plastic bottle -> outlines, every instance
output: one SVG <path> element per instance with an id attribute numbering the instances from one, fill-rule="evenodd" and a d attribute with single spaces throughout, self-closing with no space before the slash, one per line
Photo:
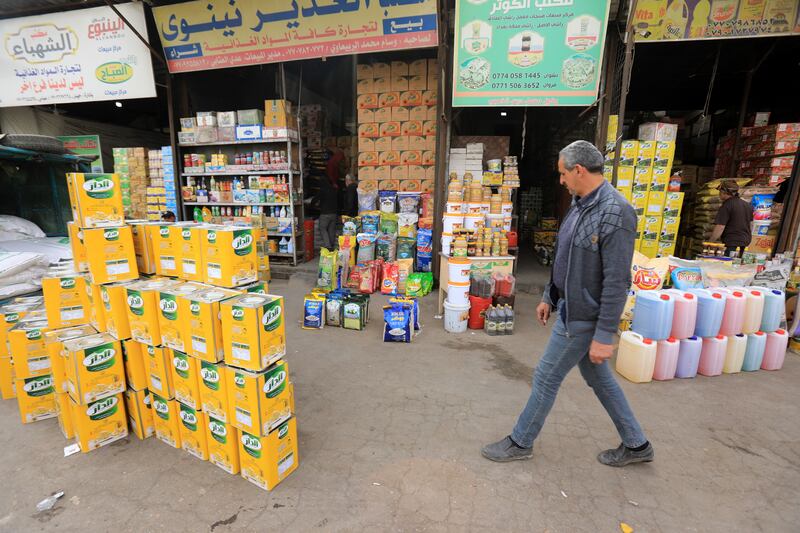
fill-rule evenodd
<path id="1" fill-rule="evenodd" d="M 785 357 L 788 344 L 788 335 L 785 330 L 779 329 L 775 331 L 768 333 L 761 366 L 762 370 L 781 370 Z"/>
<path id="2" fill-rule="evenodd" d="M 506 334 L 505 327 L 506 329 L 506 315 L 505 311 L 503 307 L 498 305 L 496 309 L 497 336 Z"/>
<path id="3" fill-rule="evenodd" d="M 279 242 L 279 244 L 278 249 L 279 253 L 288 253 L 287 250 L 288 243 L 285 237 L 283 237 Z"/>
<path id="4" fill-rule="evenodd" d="M 763 359 L 767 336 L 763 331 L 759 331 L 747 335 L 747 342 L 742 366 L 742 370 L 749 372 L 756 371 L 760 369 Z"/>
<path id="5" fill-rule="evenodd" d="M 720 335 L 703 339 L 703 346 L 698 367 L 698 373 L 705 376 L 716 376 L 721 374 L 724 364 L 727 347 L 727 337 Z"/>
<path id="6" fill-rule="evenodd" d="M 717 290 L 703 289 L 691 289 L 689 292 L 693 293 L 698 299 L 698 307 L 696 323 L 694 335 L 700 337 L 713 337 L 718 334 L 725 307 L 725 295 L 721 292 Z"/>
<path id="7" fill-rule="evenodd" d="M 680 345 L 676 370 L 675 375 L 676 378 L 692 378 L 696 376 L 702 347 L 702 339 L 696 335 L 680 341 Z"/>
<path id="8" fill-rule="evenodd" d="M 718 334 L 726 336 L 730 336 L 742 333 L 745 314 L 745 310 L 746 298 L 744 289 L 736 288 L 730 288 L 726 289 L 718 289 L 726 294 L 725 303 L 725 308 Z"/>
<path id="9" fill-rule="evenodd" d="M 678 361 L 680 346 L 680 341 L 672 336 L 665 340 L 658 341 L 657 346 L 656 357 L 653 375 L 653 380 L 669 380 L 674 379 Z"/>
<path id="10" fill-rule="evenodd" d="M 195 206 L 193 210 L 193 218 L 195 222 L 203 222 L 202 213 L 202 212 L 199 206 Z"/>
<path id="11" fill-rule="evenodd" d="M 744 319 L 741 332 L 749 334 L 759 330 L 761 324 L 764 306 L 764 294 L 760 288 L 749 288 L 745 290 L 746 302 Z"/>
<path id="12" fill-rule="evenodd" d="M 736 335 L 728 336 L 724 365 L 723 366 L 723 373 L 739 373 L 742 369 L 747 343 L 747 335 L 740 333 Z"/>
<path id="13" fill-rule="evenodd" d="M 506 304 L 505 307 L 506 322 L 505 333 L 507 335 L 512 335 L 514 331 L 514 310 L 510 305 Z"/>
<path id="14" fill-rule="evenodd" d="M 294 253 L 294 242 L 293 238 L 288 238 L 287 247 L 286 246 L 287 252 L 287 253 L 291 253 L 290 254 Z"/>
<path id="15" fill-rule="evenodd" d="M 656 357 L 657 346 L 654 341 L 632 331 L 624 331 L 620 337 L 620 342 L 616 362 L 616 371 L 625 378 L 635 383 L 644 383 L 652 380 Z"/>
<path id="16" fill-rule="evenodd" d="M 497 335 L 497 319 L 496 314 L 495 307 L 490 305 L 487 309 L 485 313 L 485 331 L 489 336 L 493 336 Z"/>
<path id="17" fill-rule="evenodd" d="M 765 298 L 760 331 L 768 332 L 775 331 L 780 327 L 780 323 L 782 316 L 785 311 L 785 296 L 784 292 L 780 290 L 763 288 Z"/>
<path id="18" fill-rule="evenodd" d="M 657 341 L 669 338 L 672 326 L 674 311 L 674 301 L 673 296 L 666 292 L 645 290 L 637 293 L 633 311 L 633 318 L 631 330 L 639 334 L 643 337 Z"/>
<path id="19" fill-rule="evenodd" d="M 694 294 L 676 289 L 670 289 L 665 292 L 672 295 L 675 303 L 674 308 L 672 327 L 669 336 L 679 340 L 687 338 L 693 335 L 696 323 L 697 308 L 698 302 Z"/>

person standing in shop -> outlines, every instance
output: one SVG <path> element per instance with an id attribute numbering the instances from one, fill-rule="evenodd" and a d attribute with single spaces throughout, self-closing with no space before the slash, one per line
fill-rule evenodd
<path id="1" fill-rule="evenodd" d="M 358 185 L 357 178 L 348 173 L 345 178 L 346 186 L 344 194 L 344 204 L 343 215 L 349 217 L 355 217 L 358 213 L 358 194 L 357 189 Z"/>
<path id="2" fill-rule="evenodd" d="M 544 327 L 554 311 L 556 320 L 548 343 L 534 373 L 531 394 L 510 435 L 482 448 L 482 455 L 489 460 L 500 462 L 528 459 L 533 456 L 533 446 L 554 403 L 559 389 L 566 375 L 576 366 L 613 421 L 623 442 L 616 448 L 603 451 L 596 458 L 603 464 L 617 467 L 654 460 L 654 449 L 645 436 L 610 368 L 609 360 L 614 350 L 613 341 L 631 282 L 630 268 L 634 247 L 637 218 L 632 207 L 602 175 L 604 156 L 588 141 L 576 141 L 560 150 L 558 164 L 560 181 L 573 196 L 572 204 L 563 221 L 557 236 L 555 258 L 550 281 L 545 289 L 543 299 L 536 309 L 538 319 Z"/>
<path id="3" fill-rule="evenodd" d="M 336 248 L 336 231 L 338 216 L 338 200 L 339 190 L 336 182 L 330 179 L 330 176 L 319 177 L 319 188 L 318 199 L 320 212 L 319 223 L 319 228 L 323 247 L 332 250 Z"/>
<path id="4" fill-rule="evenodd" d="M 725 255 L 729 256 L 732 252 L 737 252 L 739 256 L 751 242 L 751 225 L 753 218 L 753 206 L 739 197 L 739 186 L 735 180 L 726 180 L 719 186 L 719 194 L 722 204 L 716 216 L 710 239 L 711 242 L 722 241 L 725 245 Z"/>

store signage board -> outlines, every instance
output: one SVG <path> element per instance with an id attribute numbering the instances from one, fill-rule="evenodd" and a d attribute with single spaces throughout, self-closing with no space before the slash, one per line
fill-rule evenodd
<path id="1" fill-rule="evenodd" d="M 456 0 L 453 91 L 453 107 L 485 106 L 589 106 L 596 100 L 606 31 L 609 2 L 600 0 Z"/>
<path id="2" fill-rule="evenodd" d="M 57 138 L 62 141 L 64 148 L 77 155 L 88 156 L 97 156 L 97 159 L 91 163 L 91 173 L 104 173 L 103 168 L 100 141 L 99 135 L 76 135 L 74 136 L 58 136 Z"/>
<path id="3" fill-rule="evenodd" d="M 81 102 L 156 97 L 150 51 L 108 6 L 28 17 L 0 20 L 0 70 L 3 74 L 3 81 L 0 85 L 0 107 L 58 104 Z M 146 35 L 146 28 L 143 3 L 116 5 L 120 11 L 141 34 Z"/>
<path id="4" fill-rule="evenodd" d="M 729 38 L 800 35 L 800 0 L 638 0 L 635 8 L 633 20 L 637 42 L 649 42 L 716 39 Z"/>
<path id="5" fill-rule="evenodd" d="M 201 0 L 153 8 L 154 15 L 170 72 L 175 73 L 233 67 L 334 56 L 436 46 L 438 42 L 437 0 Z"/>

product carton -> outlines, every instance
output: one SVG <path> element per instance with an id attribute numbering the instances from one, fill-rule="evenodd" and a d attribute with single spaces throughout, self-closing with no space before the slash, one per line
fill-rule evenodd
<path id="1" fill-rule="evenodd" d="M 89 266 L 85 244 L 83 240 L 83 232 L 75 222 L 71 221 L 67 223 L 67 225 L 74 266 L 78 272 L 88 272 Z"/>
<path id="2" fill-rule="evenodd" d="M 12 327 L 8 334 L 8 342 L 17 380 L 51 374 L 52 372 L 50 360 L 44 341 L 44 335 L 48 328 L 46 320 L 23 320 Z"/>
<path id="3" fill-rule="evenodd" d="M 30 310 L 38 308 L 40 304 L 10 304 L 0 307 L 0 357 L 10 357 L 11 355 L 7 342 L 8 331 L 23 318 L 25 317 Z"/>
<path id="4" fill-rule="evenodd" d="M 649 258 L 653 258 L 657 256 L 658 252 L 658 240 L 654 240 L 642 239 L 639 245 L 639 252 Z"/>
<path id="5" fill-rule="evenodd" d="M 426 76 L 419 75 L 409 76 L 408 84 L 409 90 L 425 91 L 428 87 L 428 80 Z"/>
<path id="6" fill-rule="evenodd" d="M 78 273 L 59 274 L 51 271 L 42 278 L 42 288 L 45 299 L 45 306 L 47 319 L 51 328 L 56 329 L 89 323 L 89 303 L 86 288 L 86 279 Z"/>
<path id="7" fill-rule="evenodd" d="M 400 92 L 396 91 L 388 91 L 380 94 L 378 98 L 378 108 L 389 108 L 401 105 Z M 376 113 L 377 116 L 377 110 Z"/>
<path id="8" fill-rule="evenodd" d="M 639 143 L 637 156 L 635 166 L 640 167 L 653 167 L 656 149 L 656 141 L 644 141 L 640 140 Z"/>
<path id="9" fill-rule="evenodd" d="M 241 465 L 242 476 L 256 485 L 266 490 L 272 490 L 284 479 L 297 468 L 299 461 L 297 442 L 296 418 L 291 418 L 285 422 L 268 435 L 262 437 L 242 432 L 240 438 L 239 453 Z"/>
<path id="10" fill-rule="evenodd" d="M 367 79 L 361 79 L 357 80 L 356 89 L 356 94 L 361 95 L 374 92 L 374 80 L 371 78 Z"/>
<path id="11" fill-rule="evenodd" d="M 676 217 L 663 217 L 659 240 L 663 242 L 670 242 L 674 243 L 677 239 L 680 222 L 680 218 Z"/>
<path id="12" fill-rule="evenodd" d="M 653 167 L 635 167 L 635 171 L 632 189 L 635 192 L 645 192 L 649 191 L 653 173 Z"/>
<path id="13" fill-rule="evenodd" d="M 356 100 L 358 109 L 378 109 L 378 94 L 373 93 L 371 94 L 362 94 L 358 95 Z"/>
<path id="14" fill-rule="evenodd" d="M 636 140 L 623 140 L 621 143 L 620 150 L 619 165 L 634 166 L 638 156 L 639 142 Z"/>
<path id="15" fill-rule="evenodd" d="M 132 234 L 130 226 L 121 226 L 89 229 L 83 229 L 84 240 L 88 256 L 90 276 L 93 284 L 101 284 L 132 280 L 139 276 Z"/>
<path id="16" fill-rule="evenodd" d="M 209 453 L 207 442 L 207 433 L 206 428 L 208 423 L 203 412 L 178 402 L 179 417 L 180 419 L 179 428 L 181 444 L 181 448 L 185 451 L 199 459 L 208 461 Z"/>
<path id="17" fill-rule="evenodd" d="M 409 86 L 407 77 L 398 76 L 394 76 L 390 78 L 390 83 L 391 91 L 395 91 L 400 92 L 409 90 Z"/>
<path id="18" fill-rule="evenodd" d="M 648 192 L 633 191 L 631 197 L 631 205 L 633 206 L 637 216 L 644 216 L 647 206 L 648 196 Z"/>
<path id="19" fill-rule="evenodd" d="M 106 325 L 104 305 L 102 300 L 101 285 L 87 282 L 86 287 L 87 296 L 89 300 L 89 322 L 97 331 L 106 332 Z"/>
<path id="20" fill-rule="evenodd" d="M 201 225 L 190 222 L 184 222 L 173 225 L 170 229 L 171 238 L 173 239 L 173 246 L 178 262 L 179 277 L 186 280 L 199 282 L 203 281 L 203 274 L 205 266 L 201 250 L 201 244 L 204 233 Z"/>
<path id="21" fill-rule="evenodd" d="M 148 389 L 138 390 L 127 389 L 124 396 L 126 408 L 128 416 L 129 425 L 135 435 L 141 440 L 154 436 L 155 432 L 151 398 Z"/>
<path id="22" fill-rule="evenodd" d="M 659 240 L 657 254 L 661 257 L 666 257 L 672 255 L 674 255 L 676 246 L 676 241 L 665 241 Z"/>
<path id="23" fill-rule="evenodd" d="M 213 415 L 207 414 L 206 436 L 209 453 L 209 461 L 230 474 L 236 474 L 240 472 L 239 451 L 239 433 L 238 429 L 228 423 L 214 417 Z"/>
<path id="24" fill-rule="evenodd" d="M 109 284 L 100 286 L 100 296 L 103 306 L 103 318 L 105 321 L 105 331 L 118 340 L 126 339 L 130 338 L 131 334 L 130 326 L 128 316 L 127 291 L 127 287 L 130 283 Z"/>
<path id="25" fill-rule="evenodd" d="M 100 447 L 125 438 L 128 434 L 126 411 L 122 392 L 118 394 L 94 401 L 84 405 L 73 403 L 72 407 L 76 437 L 82 452 L 87 453 Z"/>
<path id="26" fill-rule="evenodd" d="M 384 123 L 392 121 L 392 112 L 395 107 L 385 107 L 383 105 L 374 111 L 374 121 L 380 123 Z M 379 134 L 381 134 L 380 126 L 379 128 Z"/>
<path id="27" fill-rule="evenodd" d="M 391 79 L 389 76 L 381 77 L 376 76 L 374 79 L 373 88 L 376 93 L 383 93 L 392 91 Z"/>
<path id="28" fill-rule="evenodd" d="M 409 63 L 408 68 L 408 76 L 423 76 L 427 77 L 427 59 L 419 59 L 413 61 Z"/>
<path id="29" fill-rule="evenodd" d="M 357 80 L 372 79 L 374 76 L 372 65 L 366 64 L 358 64 L 356 68 L 357 70 Z"/>
<path id="30" fill-rule="evenodd" d="M 645 141 L 653 141 L 672 142 L 676 141 L 678 128 L 677 124 L 661 123 L 644 123 L 639 126 L 638 133 L 638 139 Z"/>
<path id="31" fill-rule="evenodd" d="M 654 167 L 662 167 L 671 168 L 674 160 L 675 148 L 675 142 L 671 142 L 657 141 L 654 159 Z M 669 173 L 668 169 L 667 173 Z"/>
<path id="32" fill-rule="evenodd" d="M 255 231 L 251 228 L 243 227 L 218 226 L 205 228 L 205 237 L 202 241 L 201 251 L 206 262 L 204 281 L 214 285 L 231 288 L 253 282 L 258 281 L 258 261 L 255 244 Z"/>
<path id="33" fill-rule="evenodd" d="M 157 258 L 153 247 L 152 236 L 147 226 L 161 226 L 160 222 L 139 221 L 127 221 L 131 228 L 136 259 L 137 267 L 140 274 L 155 274 L 157 266 Z"/>
<path id="34" fill-rule="evenodd" d="M 154 413 L 154 422 L 156 437 L 174 448 L 181 449 L 180 421 L 179 408 L 178 402 L 173 399 L 167 399 L 151 391 L 152 406 Z"/>
<path id="35" fill-rule="evenodd" d="M 231 403 L 231 411 L 234 416 L 233 424 L 242 431 L 257 435 L 265 435 L 291 416 L 293 400 L 292 395 L 293 391 L 289 381 L 288 366 L 285 361 L 280 361 L 264 372 L 255 373 L 232 368 L 228 370 L 228 387 Z"/>
<path id="36" fill-rule="evenodd" d="M 391 75 L 391 68 L 389 63 L 377 62 L 379 63 L 373 63 L 372 68 L 373 66 L 373 73 L 375 78 L 389 78 Z"/>
<path id="37" fill-rule="evenodd" d="M 359 108 L 357 114 L 357 118 L 359 123 L 369 123 L 376 122 L 373 109 L 365 109 Z"/>
<path id="38" fill-rule="evenodd" d="M 663 216 L 676 217 L 680 217 L 681 213 L 684 196 L 684 192 L 667 192 L 665 195 L 665 200 L 663 206 Z"/>
<path id="39" fill-rule="evenodd" d="M 653 216 L 662 216 L 665 203 L 666 192 L 650 191 L 648 197 L 647 206 L 645 214 Z"/>
<path id="40" fill-rule="evenodd" d="M 73 405 L 67 393 L 55 392 L 55 402 L 58 425 L 65 439 L 71 440 L 75 437 L 74 416 L 72 405 Z"/>
<path id="41" fill-rule="evenodd" d="M 143 353 L 147 366 L 149 377 L 149 384 L 148 388 L 152 393 L 156 393 L 165 398 L 170 399 L 174 399 L 174 386 L 172 366 L 172 350 L 167 348 L 149 346 L 145 346 Z"/>
<path id="42" fill-rule="evenodd" d="M 11 357 L 6 357 L 0 356 L 0 399 L 11 399 L 16 397 L 16 387 L 15 383 L 16 379 L 15 371 Z"/>
<path id="43" fill-rule="evenodd" d="M 177 277 L 180 273 L 179 268 L 179 261 L 175 245 L 176 241 L 172 237 L 171 228 L 171 224 L 162 224 L 160 225 L 152 225 L 147 227 L 155 256 L 156 274 L 163 276 Z"/>
<path id="44" fill-rule="evenodd" d="M 188 406 L 194 409 L 201 409 L 201 404 L 200 391 L 198 377 L 198 367 L 202 362 L 182 352 L 176 350 L 172 350 L 172 363 L 171 367 L 175 398 L 184 405 Z"/>
<path id="45" fill-rule="evenodd" d="M 234 418 L 229 392 L 229 380 L 228 373 L 232 371 L 222 363 L 213 363 L 201 360 L 200 365 L 198 380 L 201 404 L 201 410 L 223 422 L 232 422 Z"/>
<path id="46" fill-rule="evenodd" d="M 119 176 L 115 174 L 99 174 L 67 173 L 67 180 L 74 220 L 81 229 L 108 226 L 121 226 L 124 222 L 124 212 L 122 202 L 122 192 Z"/>
<path id="47" fill-rule="evenodd" d="M 390 120 L 393 121 L 402 122 L 410 120 L 410 113 L 407 107 L 392 107 L 391 110 L 391 116 Z"/>
<path id="48" fill-rule="evenodd" d="M 63 341 L 98 334 L 95 328 L 89 325 L 83 325 L 74 327 L 48 331 L 44 333 L 44 341 L 50 361 L 51 373 L 53 377 L 54 386 L 57 393 L 67 393 L 66 364 Z"/>
<path id="49" fill-rule="evenodd" d="M 670 169 L 667 167 L 653 167 L 652 177 L 651 181 L 650 190 L 658 192 L 666 192 L 670 177 Z"/>
<path id="50" fill-rule="evenodd" d="M 202 360 L 215 363 L 222 360 L 224 353 L 222 334 L 222 324 L 220 320 L 220 302 L 227 299 L 240 295 L 238 291 L 216 288 L 209 288 L 179 298 L 180 315 L 188 318 L 183 321 L 184 331 L 183 337 L 187 353 Z"/>
<path id="51" fill-rule="evenodd" d="M 128 319 L 131 332 L 131 338 L 145 344 L 154 346 L 161 344 L 161 336 L 159 324 L 159 293 L 170 288 L 176 284 L 174 280 L 160 279 L 152 279 L 131 283 L 125 287 Z"/>
<path id="52" fill-rule="evenodd" d="M 658 240 L 662 224 L 662 216 L 650 216 L 648 215 L 644 217 L 644 223 L 642 239 L 653 240 Z"/>
<path id="53" fill-rule="evenodd" d="M 120 342 L 104 332 L 94 335 L 64 341 L 65 365 L 67 380 L 67 391 L 74 402 L 83 405 L 124 392 L 126 387 L 124 363 Z"/>
<path id="54" fill-rule="evenodd" d="M 393 137 L 380 137 L 374 141 L 374 147 L 376 151 L 381 152 L 392 151 L 392 143 Z M 378 157 L 378 162 L 380 162 L 380 154 Z"/>
<path id="55" fill-rule="evenodd" d="M 260 372 L 285 355 L 285 327 L 283 317 L 283 300 L 281 296 L 247 294 L 221 302 L 221 310 L 225 363 L 242 369 Z"/>
<path id="56" fill-rule="evenodd" d="M 188 309 L 180 305 L 181 298 L 190 297 L 193 293 L 209 289 L 207 285 L 191 282 L 177 283 L 159 292 L 159 312 L 158 316 L 161 345 L 181 351 L 186 351 L 186 344 L 189 340 L 184 338 L 185 325 L 189 318 L 189 314 L 184 314 Z"/>
<path id="57" fill-rule="evenodd" d="M 51 374 L 44 375 L 15 380 L 15 384 L 18 406 L 22 423 L 26 424 L 50 418 L 57 417 L 57 412 L 55 396 L 55 392 Z"/>

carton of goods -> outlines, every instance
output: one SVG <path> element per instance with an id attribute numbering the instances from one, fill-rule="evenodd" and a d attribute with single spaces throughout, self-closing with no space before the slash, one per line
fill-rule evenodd
<path id="1" fill-rule="evenodd" d="M 101 289 L 101 285 L 87 283 L 86 288 L 87 296 L 89 300 L 89 323 L 98 331 L 106 331 L 106 324 L 104 306 L 102 299 Z"/>
<path id="2" fill-rule="evenodd" d="M 619 165 L 630 166 L 634 166 L 638 156 L 639 142 L 636 140 L 622 140 L 620 147 Z"/>
<path id="3" fill-rule="evenodd" d="M 670 177 L 670 168 L 666 167 L 653 167 L 652 172 L 652 178 L 650 187 L 650 191 L 662 192 L 666 192 Z"/>
<path id="4" fill-rule="evenodd" d="M 203 274 L 205 267 L 201 250 L 201 243 L 204 233 L 199 225 L 194 223 L 179 223 L 171 227 L 171 234 L 174 241 L 173 244 L 179 263 L 179 277 L 186 280 L 199 282 L 203 281 Z"/>
<path id="5" fill-rule="evenodd" d="M 635 167 L 635 171 L 632 189 L 633 192 L 646 192 L 650 190 L 650 185 L 652 180 L 653 168 L 649 166 L 647 167 Z"/>
<path id="6" fill-rule="evenodd" d="M 647 207 L 645 215 L 659 216 L 662 214 L 665 202 L 666 194 L 668 193 L 656 191 L 650 191 L 648 197 Z"/>
<path id="7" fill-rule="evenodd" d="M 206 429 L 207 425 L 206 417 L 203 412 L 178 402 L 178 406 L 180 422 L 179 427 L 181 444 L 181 448 L 185 451 L 201 460 L 208 460 L 209 456 L 209 452 L 207 442 L 207 433 Z"/>
<path id="8" fill-rule="evenodd" d="M 671 168 L 674 160 L 675 148 L 675 142 L 657 141 L 653 165 L 656 167 L 662 167 Z"/>
<path id="9" fill-rule="evenodd" d="M 299 463 L 297 440 L 296 418 L 290 418 L 267 436 L 259 436 L 241 432 L 239 452 L 242 476 L 256 485 L 266 490 L 271 490 L 296 469 Z"/>
<path id="10" fill-rule="evenodd" d="M 178 402 L 173 399 L 167 399 L 151 391 L 152 407 L 154 411 L 154 422 L 156 437 L 174 448 L 181 449 L 181 444 L 179 413 L 179 407 Z"/>
<path id="11" fill-rule="evenodd" d="M 22 320 L 8 332 L 8 343 L 15 373 L 15 380 L 51 374 L 51 362 L 44 341 L 44 335 L 48 327 L 47 320 Z"/>
<path id="12" fill-rule="evenodd" d="M 633 206 L 637 216 L 643 216 L 647 207 L 648 196 L 648 192 L 633 191 L 631 197 L 631 205 Z"/>
<path id="13" fill-rule="evenodd" d="M 119 176 L 115 174 L 99 174 L 67 173 L 67 181 L 73 214 L 73 219 L 81 229 L 108 226 L 121 226 L 124 222 L 124 213 L 122 201 L 122 192 Z"/>
<path id="14" fill-rule="evenodd" d="M 201 409 L 201 401 L 199 383 L 198 377 L 199 373 L 198 368 L 202 362 L 184 353 L 177 350 L 172 350 L 171 367 L 175 399 L 185 405 L 195 409 Z"/>
<path id="15" fill-rule="evenodd" d="M 617 175 L 617 187 L 627 187 L 632 189 L 634 181 L 635 175 L 635 167 L 631 166 L 618 166 Z M 612 174 L 610 172 L 608 179 L 611 180 Z"/>
<path id="16" fill-rule="evenodd" d="M 125 286 L 128 321 L 130 328 L 130 337 L 145 344 L 154 346 L 161 343 L 161 337 L 159 323 L 159 293 L 172 287 L 176 282 L 172 280 L 162 279 L 152 279 L 135 282 Z"/>
<path id="17" fill-rule="evenodd" d="M 656 148 L 656 141 L 640 141 L 639 144 L 637 156 L 635 164 L 638 167 L 651 167 L 654 163 Z"/>
<path id="18" fill-rule="evenodd" d="M 670 242 L 675 243 L 677 239 L 677 235 L 679 230 L 680 218 L 676 217 L 663 217 L 659 240 L 663 242 Z"/>
<path id="19" fill-rule="evenodd" d="M 205 228 L 205 237 L 201 242 L 201 252 L 206 262 L 204 281 L 214 285 L 231 288 L 257 281 L 258 277 L 258 260 L 256 251 L 254 229 L 245 227 L 214 226 Z"/>
<path id="20" fill-rule="evenodd" d="M 156 274 L 163 276 L 168 276 L 175 277 L 179 275 L 179 260 L 175 246 L 175 242 L 172 238 L 171 225 L 166 224 L 155 225 L 147 226 L 155 257 Z"/>
<path id="21" fill-rule="evenodd" d="M 640 242 L 638 251 L 644 255 L 649 258 L 653 258 L 657 256 L 658 250 L 658 241 L 656 240 L 642 239 Z"/>
<path id="22" fill-rule="evenodd" d="M 65 438 L 69 440 L 75 438 L 74 417 L 72 406 L 73 404 L 70 399 L 68 394 L 57 392 L 55 394 L 55 402 L 58 425 Z"/>
<path id="23" fill-rule="evenodd" d="M 676 241 L 665 241 L 659 240 L 657 254 L 661 257 L 666 257 L 672 255 L 674 255 L 676 246 Z"/>
<path id="24" fill-rule="evenodd" d="M 97 334 L 95 328 L 89 325 L 83 325 L 74 327 L 48 331 L 44 333 L 44 341 L 50 361 L 51 372 L 53 379 L 55 390 L 59 394 L 67 392 L 66 368 L 66 363 L 64 355 L 64 341 L 87 336 Z"/>
<path id="25" fill-rule="evenodd" d="M 681 213 L 684 196 L 684 192 L 666 192 L 663 210 L 663 216 L 674 217 L 680 217 Z"/>
<path id="26" fill-rule="evenodd" d="M 126 411 L 122 392 L 118 394 L 94 401 L 85 405 L 73 404 L 72 408 L 76 438 L 83 453 L 87 453 L 100 447 L 125 438 L 128 434 Z"/>
<path id="27" fill-rule="evenodd" d="M 131 228 L 138 270 L 140 274 L 156 274 L 157 260 L 148 226 L 160 226 L 161 222 L 152 222 L 141 220 L 135 221 L 127 221 Z"/>
<path id="28" fill-rule="evenodd" d="M 45 299 L 46 316 L 50 327 L 56 329 L 82 324 L 89 323 L 89 303 L 86 288 L 86 279 L 78 273 L 58 274 L 51 272 L 42 278 L 42 288 Z"/>
<path id="29" fill-rule="evenodd" d="M 677 124 L 661 123 L 644 123 L 639 126 L 638 133 L 638 139 L 646 141 L 676 142 L 678 125 Z"/>
<path id="30" fill-rule="evenodd" d="M 105 321 L 105 331 L 118 340 L 128 339 L 131 335 L 130 326 L 128 316 L 127 291 L 128 282 L 124 283 L 103 285 L 100 286 L 100 296 L 103 306 L 103 318 Z"/>
<path id="31" fill-rule="evenodd" d="M 148 390 L 144 389 L 139 391 L 127 389 L 124 395 L 129 424 L 135 435 L 141 440 L 154 436 L 155 432 L 151 398 Z"/>
<path id="32" fill-rule="evenodd" d="M 15 380 L 18 406 L 22 423 L 26 424 L 50 418 L 57 417 L 57 412 L 55 394 L 52 377 L 51 375 L 48 374 L 39 376 Z"/>
<path id="33" fill-rule="evenodd" d="M 187 318 L 183 321 L 184 329 L 183 338 L 187 353 L 204 361 L 215 363 L 222 360 L 224 356 L 224 350 L 222 334 L 222 324 L 220 320 L 220 302 L 241 295 L 239 291 L 217 288 L 210 288 L 178 298 L 181 316 Z"/>
<path id="34" fill-rule="evenodd" d="M 618 186 L 617 189 L 623 197 L 627 202 L 631 203 L 632 199 L 632 192 L 631 188 L 627 188 L 621 189 Z"/>
<path id="35" fill-rule="evenodd" d="M 71 221 L 67 223 L 71 250 L 75 267 L 78 272 L 88 272 L 89 266 L 86 248 L 83 239 L 83 232 L 75 222 Z"/>
<path id="36" fill-rule="evenodd" d="M 67 391 L 74 402 L 83 405 L 124 392 L 126 387 L 123 357 L 120 342 L 104 332 L 99 334 L 76 338 L 64 342 L 65 363 L 67 380 Z"/>
<path id="37" fill-rule="evenodd" d="M 228 372 L 228 387 L 231 404 L 231 411 L 234 416 L 233 425 L 243 431 L 257 435 L 265 435 L 292 415 L 293 391 L 289 381 L 288 366 L 285 361 L 280 361 L 264 372 L 256 373 L 230 368 Z"/>
<path id="38" fill-rule="evenodd" d="M 198 379 L 201 404 L 200 410 L 223 422 L 228 423 L 234 421 L 229 392 L 229 382 L 228 373 L 232 371 L 222 363 L 213 363 L 201 360 Z"/>
<path id="39" fill-rule="evenodd" d="M 155 393 L 165 398 L 170 399 L 174 399 L 174 385 L 172 367 L 172 350 L 167 348 L 146 346 L 143 352 L 148 369 L 149 379 L 149 385 L 148 389 L 151 393 Z"/>
<path id="40" fill-rule="evenodd" d="M 662 216 L 648 216 L 643 217 L 644 221 L 642 239 L 653 240 L 658 240 L 662 224 Z"/>
<path id="41" fill-rule="evenodd" d="M 90 277 L 93 283 L 100 284 L 132 280 L 138 278 L 138 270 L 132 234 L 129 226 L 84 229 L 83 234 L 88 256 Z"/>
<path id="42" fill-rule="evenodd" d="M 206 430 L 207 444 L 209 452 L 209 461 L 230 474 L 236 474 L 240 472 L 239 449 L 239 430 L 228 423 L 214 417 L 213 415 L 206 414 Z"/>
<path id="43" fill-rule="evenodd" d="M 136 391 L 146 390 L 149 385 L 149 359 L 145 359 L 147 347 L 148 346 L 133 340 L 122 340 L 123 356 L 127 387 Z"/>
<path id="44" fill-rule="evenodd" d="M 221 309 L 223 340 L 226 365 L 257 372 L 264 370 L 285 355 L 286 348 L 285 339 L 285 327 L 283 317 L 283 300 L 282 296 L 246 294 L 221 302 Z"/>
<path id="45" fill-rule="evenodd" d="M 187 310 L 179 304 L 182 297 L 189 297 L 193 293 L 207 289 L 208 287 L 198 283 L 189 282 L 185 283 L 177 283 L 159 292 L 159 312 L 158 316 L 161 345 L 185 352 L 187 339 L 184 340 L 185 324 L 189 319 L 189 315 L 182 312 Z"/>
<path id="46" fill-rule="evenodd" d="M 7 337 L 8 331 L 23 318 L 27 315 L 29 311 L 38 308 L 39 304 L 26 303 L 24 304 L 10 304 L 0 307 L 0 357 L 10 357 L 10 351 L 8 350 Z"/>
<path id="47" fill-rule="evenodd" d="M 15 383 L 16 379 L 15 371 L 11 357 L 0 356 L 0 399 L 12 399 L 16 397 L 16 387 Z"/>

